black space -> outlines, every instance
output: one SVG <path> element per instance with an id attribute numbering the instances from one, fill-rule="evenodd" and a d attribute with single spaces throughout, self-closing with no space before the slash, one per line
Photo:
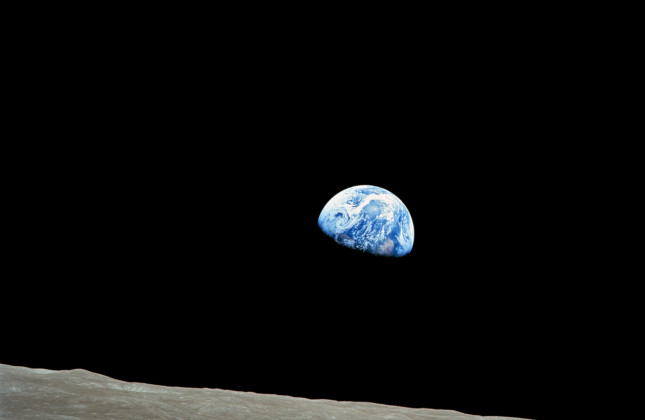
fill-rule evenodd
<path id="1" fill-rule="evenodd" d="M 549 410 L 550 388 L 535 389 L 552 374 L 546 362 L 570 328 L 555 321 L 562 303 L 578 285 L 572 274 L 581 258 L 574 243 L 581 241 L 583 212 L 575 202 L 586 187 L 570 163 L 584 158 L 582 150 L 561 141 L 573 134 L 562 118 L 576 118 L 566 105 L 570 91 L 555 89 L 569 76 L 520 54 L 522 43 L 496 53 L 472 36 L 463 45 L 471 49 L 448 48 L 368 50 L 357 54 L 310 54 L 310 43 L 290 62 L 271 48 L 262 56 L 245 53 L 246 60 L 220 61 L 218 48 L 205 60 L 175 62 L 135 46 L 128 61 L 84 56 L 83 67 L 67 68 L 60 51 L 26 72 L 22 95 L 13 108 L 18 149 L 8 156 L 13 163 L 4 202 L 11 215 L 6 221 L 1 363 L 53 369 L 81 368 L 124 380 L 179 386 L 206 387 L 454 410 L 481 415 L 532 417 Z M 343 248 L 321 233 L 316 220 L 324 204 L 341 189 L 360 184 L 376 185 L 392 191 L 408 206 L 415 224 L 416 238 L 412 253 L 400 259 L 379 258 Z"/>

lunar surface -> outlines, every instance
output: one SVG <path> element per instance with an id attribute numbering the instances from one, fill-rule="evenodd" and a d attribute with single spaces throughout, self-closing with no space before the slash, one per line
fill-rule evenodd
<path id="1" fill-rule="evenodd" d="M 214 389 L 182 388 L 124 382 L 84 370 L 55 371 L 43 369 L 34 369 L 0 364 L 0 420 L 39 419 L 83 420 L 90 419 L 127 419 L 131 420 L 168 419 L 268 420 L 317 419 L 357 420 L 361 419 L 418 420 L 440 420 L 511 419 L 507 417 L 481 417 L 447 410 L 417 409 L 362 402 L 342 402 L 327 400 L 314 400 L 284 396 Z"/>
<path id="2" fill-rule="evenodd" d="M 409 211 L 400 199 L 392 193 L 380 187 L 365 185 L 345 189 L 336 195 L 324 206 L 317 223 L 324 233 L 332 238 L 338 243 L 347 247 L 382 256 L 390 256 L 401 257 L 411 252 L 414 240 L 414 228 Z"/>

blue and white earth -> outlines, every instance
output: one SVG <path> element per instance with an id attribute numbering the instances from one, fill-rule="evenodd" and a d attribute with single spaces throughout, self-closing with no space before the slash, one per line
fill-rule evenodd
<path id="1" fill-rule="evenodd" d="M 324 233 L 342 245 L 377 255 L 401 257 L 409 253 L 412 249 L 414 238 L 414 228 L 409 211 L 400 199 L 390 192 L 380 187 L 364 185 L 347 188 L 336 195 L 324 206 L 317 223 Z"/>

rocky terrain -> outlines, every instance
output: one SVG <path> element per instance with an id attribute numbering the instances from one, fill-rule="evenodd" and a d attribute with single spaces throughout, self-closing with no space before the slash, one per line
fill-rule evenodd
<path id="1" fill-rule="evenodd" d="M 37 419 L 58 419 L 63 420 L 84 419 L 128 419 L 132 420 L 167 419 L 208 419 L 235 420 L 239 419 L 268 420 L 315 419 L 357 420 L 368 419 L 408 420 L 441 420 L 510 419 L 506 417 L 482 417 L 446 410 L 418 409 L 361 402 L 343 402 L 327 400 L 313 400 L 293 397 L 216 389 L 182 388 L 124 382 L 84 370 L 56 371 L 13 366 L 0 364 L 0 420 Z"/>

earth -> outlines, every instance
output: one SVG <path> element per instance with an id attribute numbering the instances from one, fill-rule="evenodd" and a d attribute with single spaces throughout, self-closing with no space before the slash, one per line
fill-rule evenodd
<path id="1" fill-rule="evenodd" d="M 392 193 L 382 188 L 368 185 L 361 185 L 348 188 L 335 195 L 324 207 L 318 219 L 318 224 L 324 233 L 332 238 L 338 243 L 347 247 L 370 253 L 375 255 L 401 257 L 411 252 L 414 240 L 414 228 L 409 211 L 400 199 Z"/>

